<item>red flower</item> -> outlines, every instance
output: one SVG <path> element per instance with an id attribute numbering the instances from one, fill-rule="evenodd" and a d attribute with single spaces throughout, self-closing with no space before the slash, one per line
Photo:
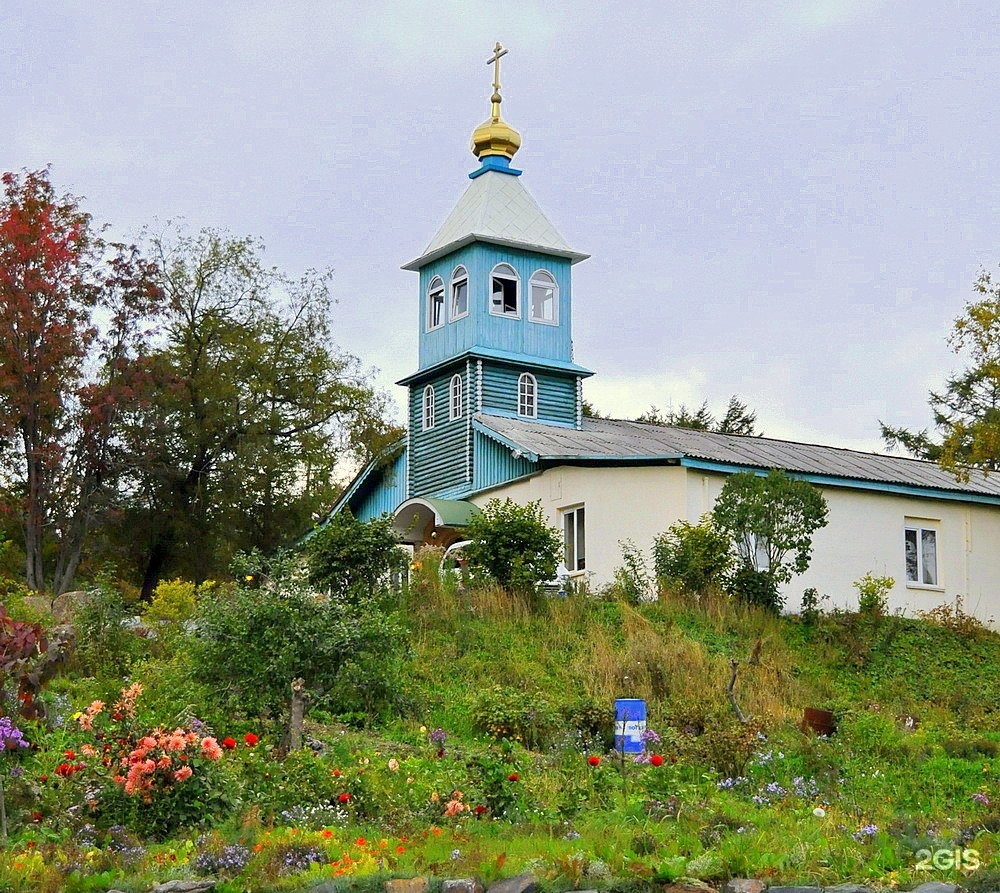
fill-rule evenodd
<path id="1" fill-rule="evenodd" d="M 487 807 L 483 805 L 477 805 L 474 809 L 474 813 L 478 816 L 484 815 L 487 811 Z"/>
<path id="2" fill-rule="evenodd" d="M 653 754 L 650 758 L 650 762 L 654 767 L 658 767 L 663 765 L 664 759 L 662 755 L 658 754 Z"/>
<path id="3" fill-rule="evenodd" d="M 508 775 L 508 781 L 515 782 L 519 781 L 519 776 L 516 772 Z"/>
<path id="4" fill-rule="evenodd" d="M 73 760 L 77 757 L 73 750 L 66 750 L 63 755 L 69 760 Z"/>
<path id="5" fill-rule="evenodd" d="M 346 792 L 342 792 L 338 797 L 338 801 L 343 804 L 350 802 L 351 798 L 350 793 Z"/>
<path id="6" fill-rule="evenodd" d="M 339 769 L 335 769 L 333 770 L 332 771 L 332 775 L 335 777 L 340 777 L 342 773 Z"/>
<path id="7" fill-rule="evenodd" d="M 237 742 L 231 737 L 227 737 L 222 740 L 221 744 L 224 749 L 231 750 L 237 746 Z"/>
<path id="8" fill-rule="evenodd" d="M 48 775 L 38 775 L 38 781 L 43 783 L 48 781 Z"/>
<path id="9" fill-rule="evenodd" d="M 71 776 L 76 769 L 68 763 L 64 762 L 56 768 L 56 774 L 63 778 L 67 778 Z"/>
<path id="10" fill-rule="evenodd" d="M 596 755 L 589 756 L 587 761 L 590 766 L 595 767 L 599 766 L 601 761 L 600 757 Z"/>
<path id="11" fill-rule="evenodd" d="M 43 820 L 43 816 L 42 812 L 38 811 L 34 811 L 32 814 L 32 822 L 38 823 Z"/>
<path id="12" fill-rule="evenodd" d="M 259 738 L 256 734 L 252 733 L 247 733 L 244 737 L 245 744 L 249 747 L 253 747 L 259 742 Z"/>

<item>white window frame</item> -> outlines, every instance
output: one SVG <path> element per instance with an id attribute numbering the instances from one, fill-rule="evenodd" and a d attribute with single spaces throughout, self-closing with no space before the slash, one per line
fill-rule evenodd
<path id="1" fill-rule="evenodd" d="M 449 311 L 449 321 L 453 321 L 468 316 L 470 300 L 469 285 L 470 280 L 467 270 L 464 266 L 460 265 L 452 273 L 450 288 Z M 464 282 L 465 286 L 465 310 L 462 312 L 457 312 L 456 307 L 456 287 Z"/>
<path id="2" fill-rule="evenodd" d="M 517 415 L 525 418 L 537 418 L 538 410 L 538 385 L 536 377 L 530 373 L 525 372 L 520 374 L 518 378 L 517 395 Z"/>
<path id="3" fill-rule="evenodd" d="M 462 418 L 463 414 L 464 389 L 462 375 L 456 374 L 451 377 L 449 388 L 449 420 L 454 420 Z"/>
<path id="4" fill-rule="evenodd" d="M 551 272 L 545 269 L 539 269 L 534 272 L 529 282 L 529 294 L 528 305 L 529 318 L 531 322 L 554 326 L 559 324 L 559 287 L 555 277 Z M 536 286 L 542 288 L 552 288 L 552 320 L 534 315 L 534 290 Z"/>
<path id="5" fill-rule="evenodd" d="M 506 263 L 498 263 L 491 271 L 489 285 L 490 314 L 507 318 L 519 319 L 521 315 L 521 308 L 520 279 L 514 267 Z M 514 282 L 516 307 L 514 312 L 504 312 L 502 306 L 496 310 L 493 298 L 493 284 L 495 279 Z"/>
<path id="6" fill-rule="evenodd" d="M 559 510 L 563 544 L 563 561 L 570 575 L 584 573 L 586 569 L 586 520 L 585 503 Z M 583 545 L 580 549 L 581 539 Z"/>
<path id="7" fill-rule="evenodd" d="M 435 427 L 436 401 L 434 386 L 429 384 L 424 388 L 422 398 L 422 430 L 430 430 Z"/>
<path id="8" fill-rule="evenodd" d="M 904 577 L 907 588 L 920 588 L 936 590 L 942 590 L 938 544 L 939 528 L 935 522 L 914 519 L 905 523 L 904 530 Z M 924 579 L 929 575 L 923 546 L 926 534 L 930 534 L 933 545 L 933 567 L 930 575 L 932 579 Z M 916 579 L 910 578 L 910 565 L 907 559 L 907 549 L 911 532 L 913 536 L 913 543 L 916 551 L 915 558 L 915 569 Z"/>
<path id="9" fill-rule="evenodd" d="M 430 281 L 427 292 L 427 312 L 426 327 L 427 331 L 435 330 L 443 326 L 446 321 L 445 288 L 444 283 L 440 276 L 435 276 Z M 434 315 L 435 297 L 440 294 L 440 312 L 438 322 L 434 323 Z"/>

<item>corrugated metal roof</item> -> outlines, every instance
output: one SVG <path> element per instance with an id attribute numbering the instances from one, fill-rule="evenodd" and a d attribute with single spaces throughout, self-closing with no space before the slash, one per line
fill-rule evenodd
<path id="1" fill-rule="evenodd" d="M 1000 475 L 987 476 L 975 471 L 965 483 L 932 462 L 820 445 L 799 443 L 768 438 L 719 434 L 682 428 L 658 426 L 629 421 L 584 418 L 582 430 L 561 428 L 515 418 L 504 418 L 481 413 L 475 417 L 481 426 L 494 432 L 505 441 L 515 444 L 524 452 L 548 460 L 562 459 L 639 460 L 644 459 L 687 458 L 752 468 L 770 469 L 775 468 L 797 473 L 1000 497 Z"/>
<path id="2" fill-rule="evenodd" d="M 570 258 L 574 262 L 589 257 L 571 249 L 521 182 L 520 177 L 494 171 L 487 172 L 473 180 L 420 257 L 404 265 L 403 269 L 414 269 L 471 241 L 491 241 Z"/>

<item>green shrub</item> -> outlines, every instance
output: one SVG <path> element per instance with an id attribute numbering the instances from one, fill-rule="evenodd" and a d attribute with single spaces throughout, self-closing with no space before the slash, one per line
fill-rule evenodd
<path id="1" fill-rule="evenodd" d="M 350 661 L 355 686 L 366 684 L 360 667 L 378 668 L 378 660 L 368 661 L 366 655 L 384 659 L 403 650 L 404 630 L 396 618 L 373 600 L 359 597 L 346 602 L 315 592 L 308 584 L 301 569 L 288 556 L 279 556 L 255 573 L 243 575 L 252 579 L 252 586 L 219 592 L 204 599 L 197 618 L 196 662 L 204 680 L 213 686 L 217 697 L 238 703 L 248 715 L 280 713 L 290 698 L 290 683 L 301 676 L 316 701 L 322 706 Z"/>
<path id="2" fill-rule="evenodd" d="M 490 500 L 479 514 L 474 516 L 465 529 L 472 543 L 465 549 L 470 569 L 482 571 L 501 586 L 515 592 L 526 594 L 537 593 L 540 584 L 554 578 L 562 545 L 558 532 L 544 522 L 540 502 L 534 502 L 522 507 L 508 498 L 502 501 L 495 499 Z"/>
<path id="3" fill-rule="evenodd" d="M 771 574 L 765 571 L 760 571 L 746 565 L 740 565 L 731 576 L 727 584 L 729 594 L 744 604 L 759 607 L 777 614 L 781 612 L 785 602 L 784 597 L 779 591 L 777 582 Z"/>
<path id="4" fill-rule="evenodd" d="M 702 594 L 710 587 L 720 585 L 731 562 L 730 543 L 728 537 L 714 526 L 710 518 L 706 517 L 699 525 L 693 525 L 686 521 L 681 521 L 673 525 L 655 539 L 653 550 L 655 575 L 660 583 L 680 587 L 683 592 L 694 595 Z"/>
<path id="5" fill-rule="evenodd" d="M 805 590 L 801 600 L 800 617 L 803 623 L 810 626 L 814 626 L 819 620 L 823 614 L 821 603 L 829 598 L 825 595 L 821 596 L 816 588 L 810 587 Z"/>
<path id="6" fill-rule="evenodd" d="M 194 583 L 178 579 L 168 581 L 161 581 L 154 590 L 152 599 L 142 615 L 143 622 L 148 625 L 169 624 L 177 624 L 192 618 L 196 611 L 196 587 Z"/>
<path id="7" fill-rule="evenodd" d="M 885 615 L 887 611 L 887 597 L 889 592 L 895 584 L 894 578 L 888 576 L 879 578 L 869 571 L 863 577 L 852 584 L 858 592 L 858 609 L 860 614 L 871 617 L 880 617 Z"/>
<path id="8" fill-rule="evenodd" d="M 76 659 L 81 669 L 92 675 L 116 677 L 127 675 L 132 664 L 142 656 L 146 649 L 145 643 L 128 624 L 133 615 L 120 592 L 109 586 L 102 586 L 91 591 L 89 599 L 80 605 L 74 614 L 73 625 L 76 631 L 75 648 Z"/>
<path id="9" fill-rule="evenodd" d="M 558 714 L 548 700 L 540 693 L 499 686 L 494 686 L 481 692 L 473 703 L 472 716 L 476 727 L 495 738 L 518 741 L 528 748 L 537 749 L 548 744 L 560 726 Z"/>
<path id="10" fill-rule="evenodd" d="M 387 514 L 366 522 L 359 521 L 346 509 L 332 517 L 312 535 L 307 544 L 306 551 L 310 582 L 316 587 L 329 591 L 334 598 L 371 598 L 388 583 L 391 574 L 405 566 L 405 553 L 399 548 L 391 516 Z"/>
<path id="11" fill-rule="evenodd" d="M 652 583 L 645 559 L 640 549 L 630 540 L 619 541 L 619 546 L 622 551 L 622 565 L 617 568 L 614 573 L 614 581 L 611 588 L 613 593 L 630 604 L 636 605 L 649 599 L 652 589 Z"/>

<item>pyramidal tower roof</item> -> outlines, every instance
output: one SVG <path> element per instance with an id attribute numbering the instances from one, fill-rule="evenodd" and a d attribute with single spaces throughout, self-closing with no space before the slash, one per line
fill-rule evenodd
<path id="1" fill-rule="evenodd" d="M 407 270 L 416 270 L 431 261 L 475 241 L 483 241 L 565 257 L 576 263 L 590 256 L 571 249 L 521 182 L 521 178 L 506 171 L 487 169 L 479 172 L 421 255 L 402 267 Z"/>
<path id="2" fill-rule="evenodd" d="M 511 168 L 510 163 L 521 144 L 520 135 L 501 117 L 500 60 L 508 51 L 497 43 L 492 57 L 486 62 L 494 68 L 490 116 L 473 132 L 471 148 L 480 162 L 480 168 L 469 175 L 472 182 L 421 255 L 403 266 L 404 270 L 418 270 L 427 263 L 475 241 L 481 241 L 566 257 L 573 263 L 586 259 L 589 255 L 573 251 L 558 232 L 520 181 L 521 171 Z"/>

